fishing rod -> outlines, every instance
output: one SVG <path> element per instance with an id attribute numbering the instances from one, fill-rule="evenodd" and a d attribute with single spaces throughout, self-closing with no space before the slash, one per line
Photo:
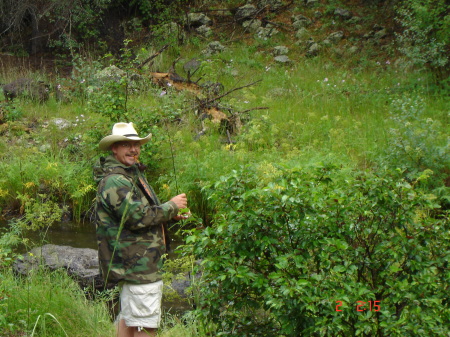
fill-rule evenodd
<path id="1" fill-rule="evenodd" d="M 176 193 L 179 194 L 179 192 L 177 176 L 175 161 L 174 151 L 173 147 L 173 143 L 169 130 L 167 123 L 167 120 L 165 120 L 164 124 L 165 126 L 167 135 L 169 140 L 170 146 L 171 157 L 173 170 L 174 174 L 175 181 Z"/>

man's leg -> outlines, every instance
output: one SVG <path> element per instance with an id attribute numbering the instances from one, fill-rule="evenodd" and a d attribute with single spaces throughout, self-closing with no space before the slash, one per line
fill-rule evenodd
<path id="1" fill-rule="evenodd" d="M 118 337 L 143 337 L 156 336 L 157 329 L 147 328 L 143 328 L 140 332 L 137 327 L 130 327 L 126 326 L 125 321 L 123 319 L 119 321 L 118 330 Z"/>
<path id="2" fill-rule="evenodd" d="M 126 320 L 121 319 L 118 324 L 118 332 L 117 336 L 120 337 L 134 337 L 134 332 L 138 330 L 137 329 L 133 327 L 130 327 L 126 326 L 125 321 Z"/>

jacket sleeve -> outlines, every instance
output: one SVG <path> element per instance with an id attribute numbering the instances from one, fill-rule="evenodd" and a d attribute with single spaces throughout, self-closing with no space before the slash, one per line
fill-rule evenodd
<path id="1" fill-rule="evenodd" d="M 111 214 L 119 223 L 124 225 L 128 230 L 137 230 L 151 226 L 160 225 L 165 222 L 176 216 L 178 212 L 178 208 L 174 202 L 169 201 L 160 205 L 152 205 L 145 200 L 143 194 L 135 184 L 123 175 L 112 175 L 105 179 L 108 179 L 102 192 L 102 198 L 105 205 L 113 214 Z"/>

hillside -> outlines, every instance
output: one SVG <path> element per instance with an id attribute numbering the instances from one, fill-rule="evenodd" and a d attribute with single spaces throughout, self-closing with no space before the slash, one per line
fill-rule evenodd
<path id="1" fill-rule="evenodd" d="M 443 336 L 450 332 L 444 322 L 449 320 L 448 286 L 450 175 L 448 41 L 439 33 L 446 30 L 444 1 L 432 2 L 434 17 L 415 12 L 413 7 L 396 0 L 302 1 L 261 0 L 247 3 L 235 1 L 190 3 L 159 1 L 153 3 L 167 5 L 145 10 L 147 2 L 119 2 L 97 1 L 98 9 L 73 7 L 48 9 L 48 15 L 74 13 L 72 36 L 64 22 L 42 17 L 41 32 L 48 35 L 49 41 L 25 42 L 34 34 L 26 19 L 20 29 L 0 36 L 6 43 L 0 56 L 0 82 L 6 85 L 0 104 L 0 169 L 0 208 L 3 219 L 11 221 L 11 236 L 1 236 L 5 248 L 0 248 L 0 273 L 8 267 L 13 248 L 24 229 L 40 230 L 44 238 L 48 228 L 70 218 L 75 223 L 92 222 L 95 191 L 92 169 L 102 155 L 97 146 L 116 121 L 134 122 L 140 134 L 153 133 L 152 141 L 142 149 L 141 160 L 147 167 L 146 175 L 162 200 L 185 191 L 193 217 L 171 229 L 185 240 L 183 255 L 202 260 L 202 274 L 190 300 L 198 308 L 195 317 L 197 336 L 216 335 L 335 336 L 397 336 L 410 335 Z M 436 23 L 425 37 L 406 24 L 410 14 L 423 24 Z M 0 307 L 0 332 L 8 328 L 1 321 L 16 322 L 23 318 L 18 310 L 17 317 L 3 316 Z M 354 309 L 360 301 L 371 307 L 363 313 Z M 88 18 L 90 25 L 79 24 L 79 17 Z"/>

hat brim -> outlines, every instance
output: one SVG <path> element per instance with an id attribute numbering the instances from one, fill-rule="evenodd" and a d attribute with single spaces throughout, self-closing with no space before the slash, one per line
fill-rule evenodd
<path id="1" fill-rule="evenodd" d="M 122 141 L 139 141 L 141 145 L 143 145 L 150 141 L 152 134 L 150 134 L 144 138 L 136 137 L 132 136 L 128 137 L 119 135 L 110 135 L 103 138 L 99 143 L 99 149 L 103 151 L 108 151 L 114 143 Z"/>

